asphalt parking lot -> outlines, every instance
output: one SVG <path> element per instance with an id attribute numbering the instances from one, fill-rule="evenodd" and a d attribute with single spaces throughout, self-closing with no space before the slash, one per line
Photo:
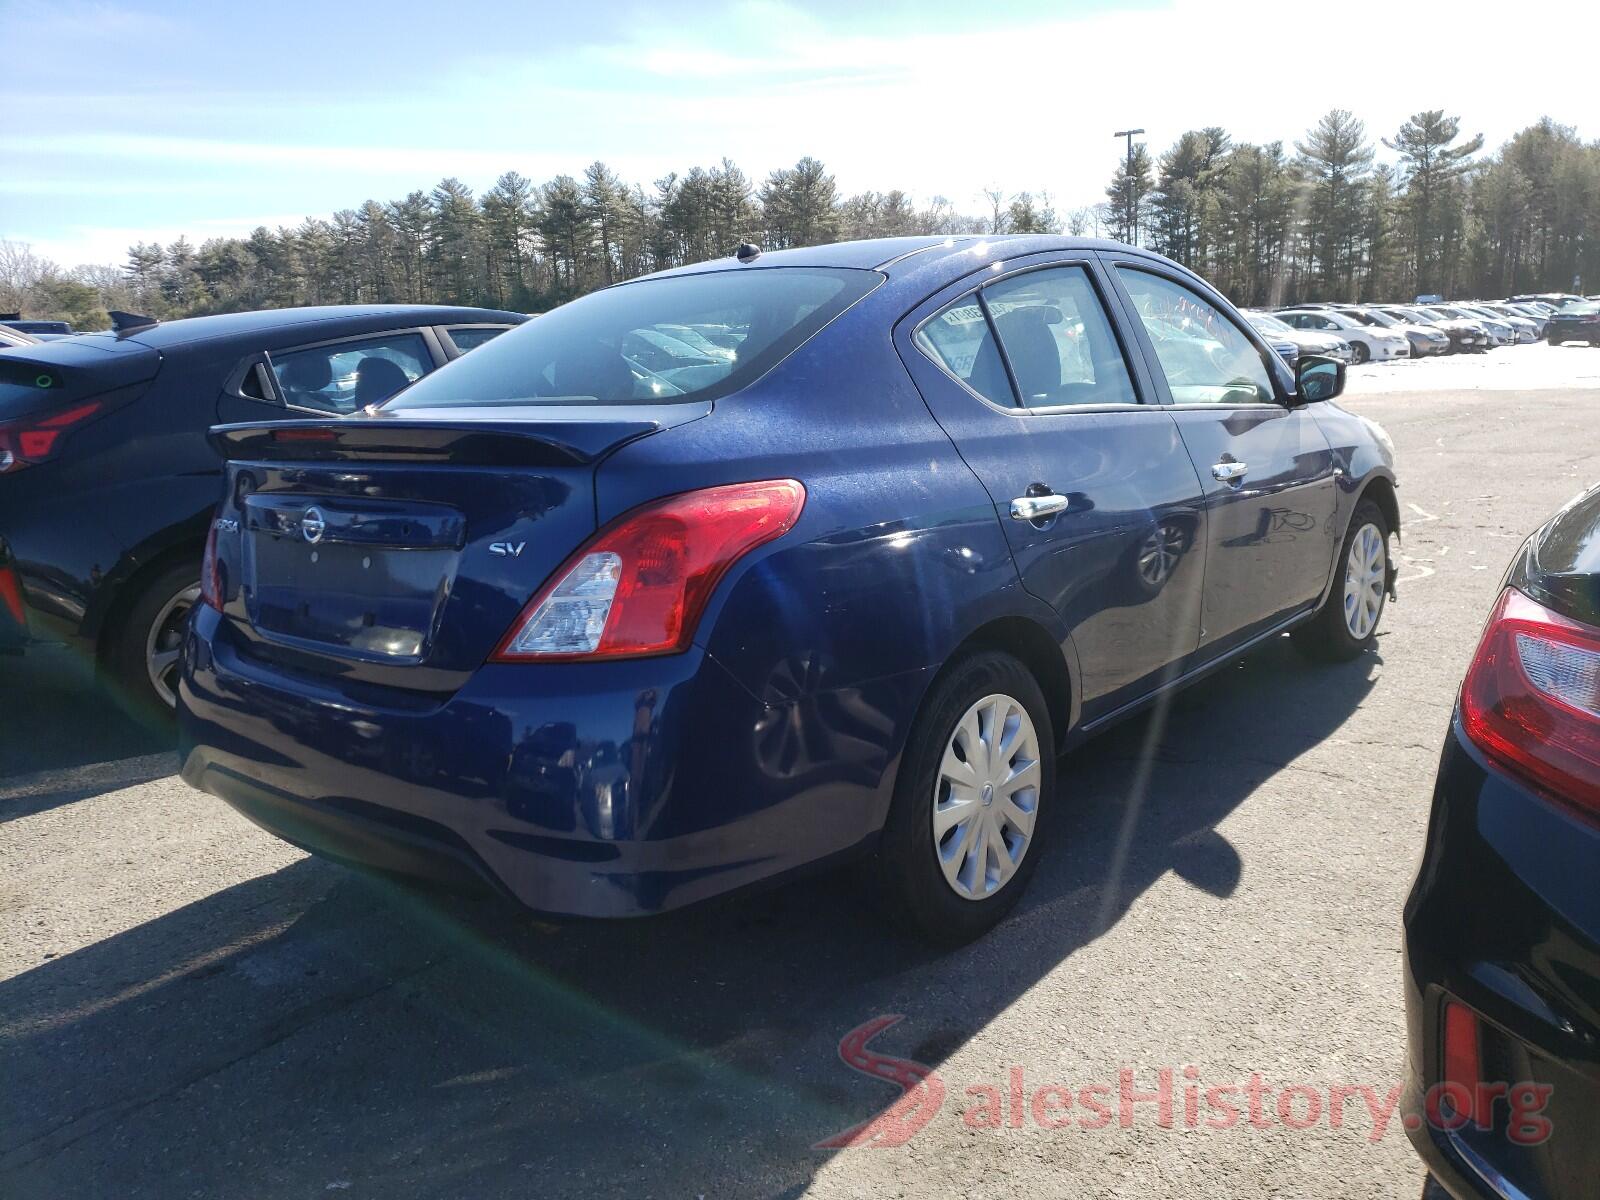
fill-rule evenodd
<path id="1" fill-rule="evenodd" d="M 1017 915 L 977 944 L 941 957 L 886 934 L 850 879 L 833 877 L 641 924 L 551 927 L 477 901 L 418 897 L 299 854 L 178 782 L 167 748 L 117 716 L 65 654 L 0 662 L 0 1194 L 9 1197 L 1011 1196 L 1416 1197 L 1422 1174 L 1387 1100 L 1402 1071 L 1399 914 L 1420 851 L 1434 769 L 1457 684 L 1506 562 L 1524 534 L 1600 474 L 1600 350 L 1534 345 L 1471 358 L 1356 368 L 1346 404 L 1382 423 L 1397 444 L 1404 532 L 1400 601 L 1388 610 L 1378 655 L 1335 668 L 1307 665 L 1283 641 L 1183 695 L 1165 712 L 1118 729 L 1063 763 L 1059 836 Z M 935 1070 L 943 1102 L 862 1148 L 812 1148 L 885 1108 L 899 1087 L 840 1062 L 840 1039 L 876 1017 L 896 1015 L 870 1049 Z M 1185 1088 L 1249 1087 L 1255 1075 L 1268 1099 L 1225 1129 L 1185 1120 Z M 1036 1099 L 1049 1085 L 1110 1099 L 1102 1127 Z M 1124 1074 L 1139 1095 L 1158 1093 L 1163 1068 L 1174 1078 L 1172 1120 L 1153 1097 L 1119 1111 Z M 1334 1087 L 1371 1090 L 1349 1101 L 1336 1125 L 1327 1098 Z"/>

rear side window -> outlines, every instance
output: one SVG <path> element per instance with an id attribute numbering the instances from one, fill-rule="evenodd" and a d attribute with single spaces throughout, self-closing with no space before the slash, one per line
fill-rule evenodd
<path id="1" fill-rule="evenodd" d="M 272 370 L 285 403 L 292 407 L 343 415 L 385 401 L 432 369 L 433 361 L 422 336 L 413 331 L 272 354 Z"/>
<path id="2" fill-rule="evenodd" d="M 591 293 L 512 330 L 434 374 L 385 407 L 389 410 L 534 403 L 629 404 L 707 400 L 730 394 L 754 382 L 882 280 L 876 272 L 846 269 L 756 267 L 641 280 Z"/>
<path id="3" fill-rule="evenodd" d="M 919 346 L 950 373 L 992 403 L 1005 408 L 1015 407 L 1015 398 L 987 318 L 974 293 L 946 306 L 921 326 L 916 335 Z"/>
<path id="4" fill-rule="evenodd" d="M 480 327 L 452 328 L 448 330 L 449 337 L 459 351 L 465 353 L 486 343 L 505 331 L 504 327 Z"/>
<path id="5" fill-rule="evenodd" d="M 1065 266 L 1028 272 L 994 283 L 982 292 L 1026 408 L 1092 404 L 1137 404 L 1138 398 L 1111 324 L 1084 268 Z"/>

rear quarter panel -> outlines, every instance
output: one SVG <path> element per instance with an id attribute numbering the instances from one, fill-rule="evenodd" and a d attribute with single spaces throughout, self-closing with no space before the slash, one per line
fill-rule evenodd
<path id="1" fill-rule="evenodd" d="M 856 788 L 863 833 L 881 824 L 901 747 L 922 696 L 941 665 L 971 632 L 998 616 L 1027 613 L 1058 635 L 1056 614 L 1023 592 L 990 499 L 927 409 L 889 342 L 893 316 L 864 301 L 748 390 L 718 402 L 711 417 L 631 443 L 602 465 L 596 479 L 600 523 L 656 495 L 743 480 L 791 477 L 804 482 L 808 500 L 793 531 L 741 561 L 717 590 L 696 638 L 765 708 L 758 729 L 736 732 L 778 801 L 820 786 Z"/>

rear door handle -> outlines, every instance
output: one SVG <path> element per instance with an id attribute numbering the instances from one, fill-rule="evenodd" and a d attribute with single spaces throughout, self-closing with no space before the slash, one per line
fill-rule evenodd
<path id="1" fill-rule="evenodd" d="M 1220 481 L 1229 482 L 1243 478 L 1248 473 L 1248 463 L 1233 461 L 1225 461 L 1214 464 L 1211 469 L 1214 478 Z"/>
<path id="2" fill-rule="evenodd" d="M 1040 495 L 1028 495 L 1016 498 L 1011 503 L 1010 514 L 1013 519 L 1025 521 L 1032 521 L 1056 515 L 1067 510 L 1070 501 L 1067 496 L 1051 493 Z"/>

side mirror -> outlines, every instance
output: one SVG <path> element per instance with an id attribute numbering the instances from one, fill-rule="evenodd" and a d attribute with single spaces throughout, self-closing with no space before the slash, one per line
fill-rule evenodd
<path id="1" fill-rule="evenodd" d="M 1330 400 L 1342 394 L 1345 385 L 1346 369 L 1344 364 L 1328 358 L 1313 355 L 1299 357 L 1296 368 L 1296 386 L 1299 399 L 1303 404 Z"/>

